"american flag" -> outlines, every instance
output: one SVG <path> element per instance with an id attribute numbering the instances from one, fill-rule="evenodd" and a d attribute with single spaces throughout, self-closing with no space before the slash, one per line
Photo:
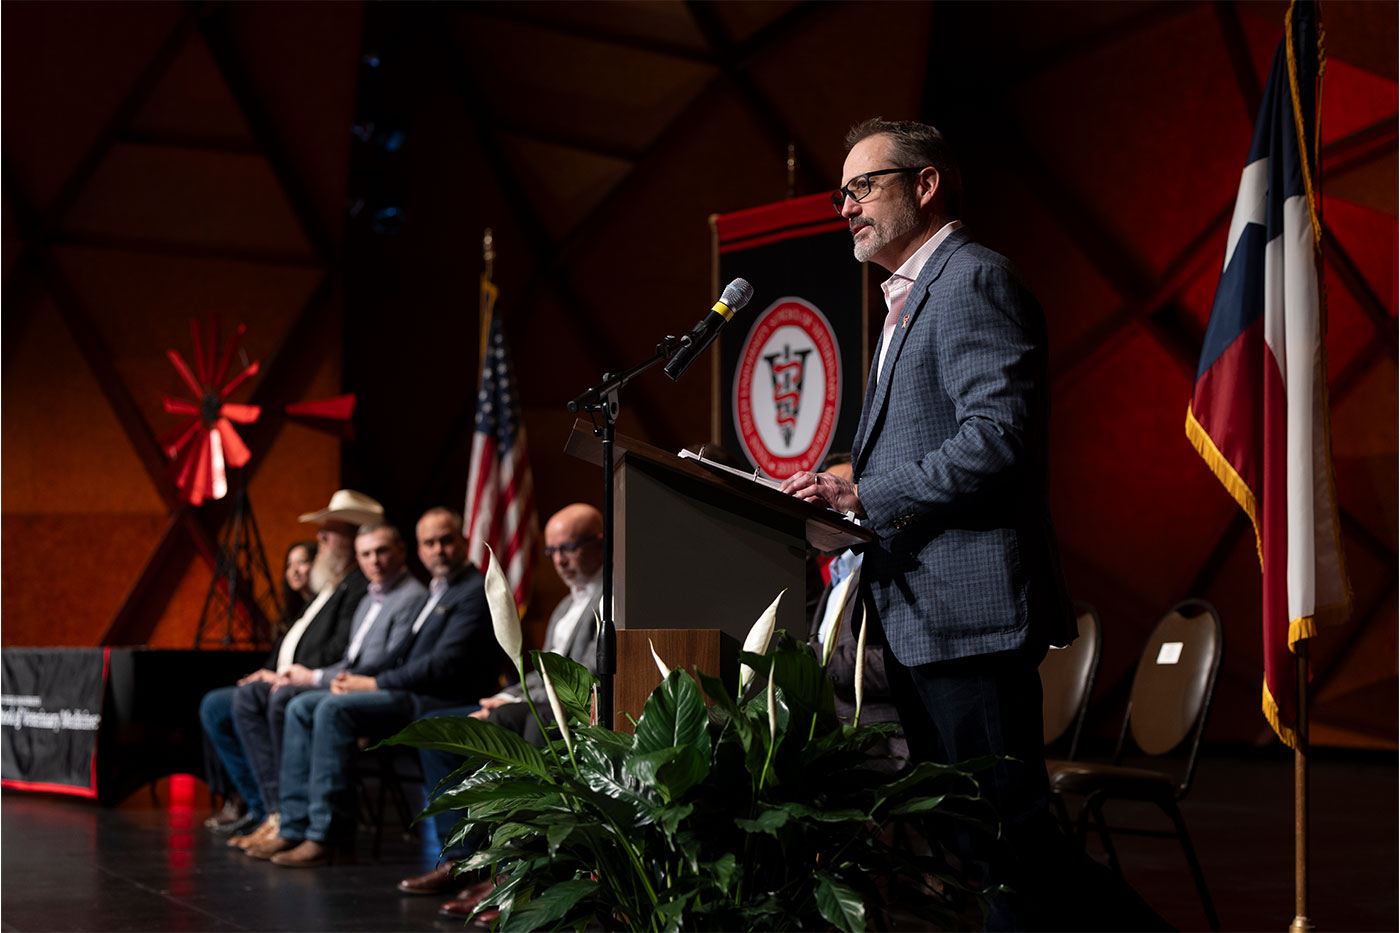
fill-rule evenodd
<path id="1" fill-rule="evenodd" d="M 476 415 L 464 513 L 469 559 L 479 567 L 486 567 L 488 544 L 503 567 L 517 604 L 523 613 L 530 592 L 538 525 L 524 426 L 521 419 L 514 378 L 500 317 L 495 312 L 497 288 L 483 277 L 481 295 L 484 334 Z"/>
<path id="2" fill-rule="evenodd" d="M 1187 436 L 1254 524 L 1263 578 L 1264 714 L 1282 740 L 1297 749 L 1300 712 L 1291 652 L 1300 640 L 1315 636 L 1319 627 L 1344 621 L 1350 613 L 1351 592 L 1345 567 L 1332 473 L 1323 295 L 1318 284 L 1319 223 L 1315 209 L 1315 108 L 1320 48 L 1313 3 L 1290 5 L 1284 39 L 1278 49 L 1242 177 L 1226 253 L 1187 417 Z"/>

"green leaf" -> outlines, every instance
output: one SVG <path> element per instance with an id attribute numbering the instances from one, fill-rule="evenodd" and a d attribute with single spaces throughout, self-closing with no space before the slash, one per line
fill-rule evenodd
<path id="1" fill-rule="evenodd" d="M 490 844 L 492 848 L 502 848 L 512 841 L 523 838 L 531 838 L 538 835 L 538 829 L 525 824 L 513 822 L 507 822 L 500 825 L 492 832 Z"/>
<path id="2" fill-rule="evenodd" d="M 454 826 L 447 839 L 442 841 L 442 847 L 444 851 L 462 844 L 472 832 L 476 824 L 472 820 L 462 817 Z"/>
<path id="3" fill-rule="evenodd" d="M 708 865 L 713 875 L 715 884 L 719 891 L 727 895 L 731 888 L 731 880 L 738 865 L 737 856 L 732 852 L 728 852 Z"/>
<path id="4" fill-rule="evenodd" d="M 584 768 L 578 776 L 566 775 L 565 780 L 573 788 L 581 801 L 606 814 L 624 830 L 633 830 L 652 823 L 655 807 L 659 800 L 648 800 L 637 791 L 610 775 Z"/>
<path id="5" fill-rule="evenodd" d="M 753 723 L 746 717 L 723 682 L 717 678 L 703 674 L 697 669 L 695 673 L 705 692 L 714 705 L 707 708 L 712 718 L 722 719 L 720 735 L 720 741 L 724 741 L 730 729 L 746 752 L 753 743 L 755 734 Z"/>
<path id="6" fill-rule="evenodd" d="M 579 741 L 576 748 L 576 759 L 581 773 L 590 771 L 605 775 L 614 780 L 621 782 L 624 778 L 624 765 L 631 753 L 630 743 L 631 737 L 627 736 L 628 743 L 626 747 L 591 741 Z"/>
<path id="7" fill-rule="evenodd" d="M 764 656 L 740 651 L 740 661 L 757 669 L 761 676 L 773 668 L 772 677 L 778 687 L 786 694 L 789 705 L 806 712 L 820 715 L 829 723 L 834 722 L 834 687 L 821 664 L 804 645 L 804 648 L 778 649 Z"/>
<path id="8" fill-rule="evenodd" d="M 656 911 L 662 922 L 662 933 L 679 933 L 685 913 L 686 903 L 689 898 L 689 892 L 671 892 L 675 896 L 670 900 L 658 904 Z"/>
<path id="9" fill-rule="evenodd" d="M 558 787 L 536 776 L 515 774 L 505 775 L 497 771 L 477 773 L 455 787 L 446 790 L 428 804 L 420 816 L 431 816 L 448 810 L 463 809 L 485 801 L 516 798 L 535 799 L 545 795 L 558 796 Z"/>
<path id="10" fill-rule="evenodd" d="M 624 767 L 627 774 L 641 785 L 655 788 L 668 804 L 677 799 L 693 786 L 703 780 L 709 772 L 709 761 L 694 745 L 658 749 L 657 751 L 635 754 L 626 760 Z"/>
<path id="11" fill-rule="evenodd" d="M 458 784 L 476 772 L 481 766 L 480 762 L 473 760 L 467 760 L 461 765 L 439 781 L 436 788 L 428 788 L 430 796 L 441 793 Z"/>
<path id="12" fill-rule="evenodd" d="M 536 668 L 547 670 L 558 697 L 570 718 L 582 724 L 589 723 L 591 711 L 591 691 L 597 680 L 585 666 L 571 659 L 554 653 L 530 651 L 532 662 Z"/>
<path id="13" fill-rule="evenodd" d="M 709 756 L 708 719 L 702 694 L 695 682 L 683 671 L 673 671 L 652 693 L 644 705 L 643 713 L 636 727 L 634 748 L 637 753 L 651 752 L 675 746 L 691 745 L 702 748 L 707 760 Z"/>
<path id="14" fill-rule="evenodd" d="M 839 930 L 848 931 L 864 931 L 866 927 L 866 917 L 865 904 L 857 891 L 838 879 L 824 872 L 815 872 L 816 896 L 818 908 L 824 918 Z"/>
<path id="15" fill-rule="evenodd" d="M 869 819 L 869 815 L 862 809 L 850 807 L 842 808 L 826 806 L 813 806 L 793 801 L 781 803 L 781 808 L 785 810 L 795 819 L 806 819 L 818 822 L 854 822 L 863 823 Z"/>
<path id="16" fill-rule="evenodd" d="M 738 818 L 734 819 L 734 824 L 744 831 L 764 833 L 780 839 L 777 830 L 789 821 L 790 815 L 786 810 L 779 808 L 766 810 L 753 820 Z"/>
<path id="17" fill-rule="evenodd" d="M 560 845 L 567 840 L 574 830 L 574 826 L 568 823 L 557 823 L 549 826 L 546 831 L 546 839 L 551 858 L 556 856 Z"/>
<path id="18" fill-rule="evenodd" d="M 730 689 L 718 678 L 706 674 L 695 668 L 694 675 L 703 688 L 705 695 L 714 703 L 715 707 L 727 713 L 733 718 L 741 718 L 741 712 L 731 693 Z"/>
<path id="19" fill-rule="evenodd" d="M 519 736 L 493 723 L 468 717 L 432 717 L 412 722 L 398 733 L 374 746 L 403 745 L 438 750 L 466 756 L 475 756 L 503 764 L 512 765 L 539 775 L 547 774 L 545 760 L 540 751 Z"/>
<path id="20" fill-rule="evenodd" d="M 694 804 L 686 803 L 660 808 L 655 812 L 654 817 L 656 825 L 660 826 L 668 836 L 673 836 L 682 822 L 694 812 Z"/>
<path id="21" fill-rule="evenodd" d="M 630 734 L 605 728 L 597 725 L 585 725 L 577 728 L 575 734 L 591 741 L 587 744 L 594 744 L 609 749 L 614 750 L 623 755 L 631 754 L 634 739 Z"/>

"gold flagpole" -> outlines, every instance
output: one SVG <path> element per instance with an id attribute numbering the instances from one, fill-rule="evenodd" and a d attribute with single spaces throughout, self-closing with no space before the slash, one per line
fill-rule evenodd
<path id="1" fill-rule="evenodd" d="M 1297 676 L 1297 703 L 1298 715 L 1294 761 L 1295 811 L 1295 916 L 1289 928 L 1290 933 L 1310 933 L 1316 929 L 1308 915 L 1308 818 L 1309 814 L 1308 795 L 1308 728 L 1309 720 L 1307 683 L 1309 639 L 1301 639 L 1295 646 L 1295 668 Z"/>
<path id="2" fill-rule="evenodd" d="M 789 142 L 787 146 L 786 171 L 787 194 L 786 195 L 787 199 L 791 199 L 795 196 L 796 184 L 796 167 L 797 161 L 795 143 Z"/>
<path id="3" fill-rule="evenodd" d="M 493 232 L 489 227 L 484 229 L 482 242 L 483 260 L 483 271 L 480 281 L 478 316 L 479 316 L 479 371 L 484 362 L 489 334 L 489 327 L 497 290 L 492 281 L 495 255 Z"/>

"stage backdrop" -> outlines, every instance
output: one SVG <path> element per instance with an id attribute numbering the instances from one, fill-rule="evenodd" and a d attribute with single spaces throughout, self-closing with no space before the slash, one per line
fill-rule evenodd
<path id="1" fill-rule="evenodd" d="M 868 355 L 866 343 L 865 266 L 853 260 L 847 222 L 834 212 L 828 195 L 822 193 L 710 218 L 715 238 L 716 293 L 736 276 L 747 279 L 755 289 L 752 301 L 723 330 L 714 359 L 712 434 L 730 454 L 770 477 L 783 478 L 801 469 L 815 469 L 828 452 L 848 452 L 858 423 Z"/>

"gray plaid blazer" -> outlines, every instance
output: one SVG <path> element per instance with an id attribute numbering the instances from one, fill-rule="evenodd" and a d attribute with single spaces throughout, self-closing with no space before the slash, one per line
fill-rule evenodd
<path id="1" fill-rule="evenodd" d="M 972 241 L 960 228 L 940 245 L 921 270 L 893 332 L 883 374 L 876 380 L 877 347 L 853 448 L 853 471 L 869 524 L 880 537 L 865 550 L 863 578 L 893 653 L 906 666 L 1036 646 L 1066 644 L 1075 634 L 1075 619 L 1065 591 L 1048 505 L 1048 396 L 1046 332 L 1042 309 L 1006 258 Z"/>

